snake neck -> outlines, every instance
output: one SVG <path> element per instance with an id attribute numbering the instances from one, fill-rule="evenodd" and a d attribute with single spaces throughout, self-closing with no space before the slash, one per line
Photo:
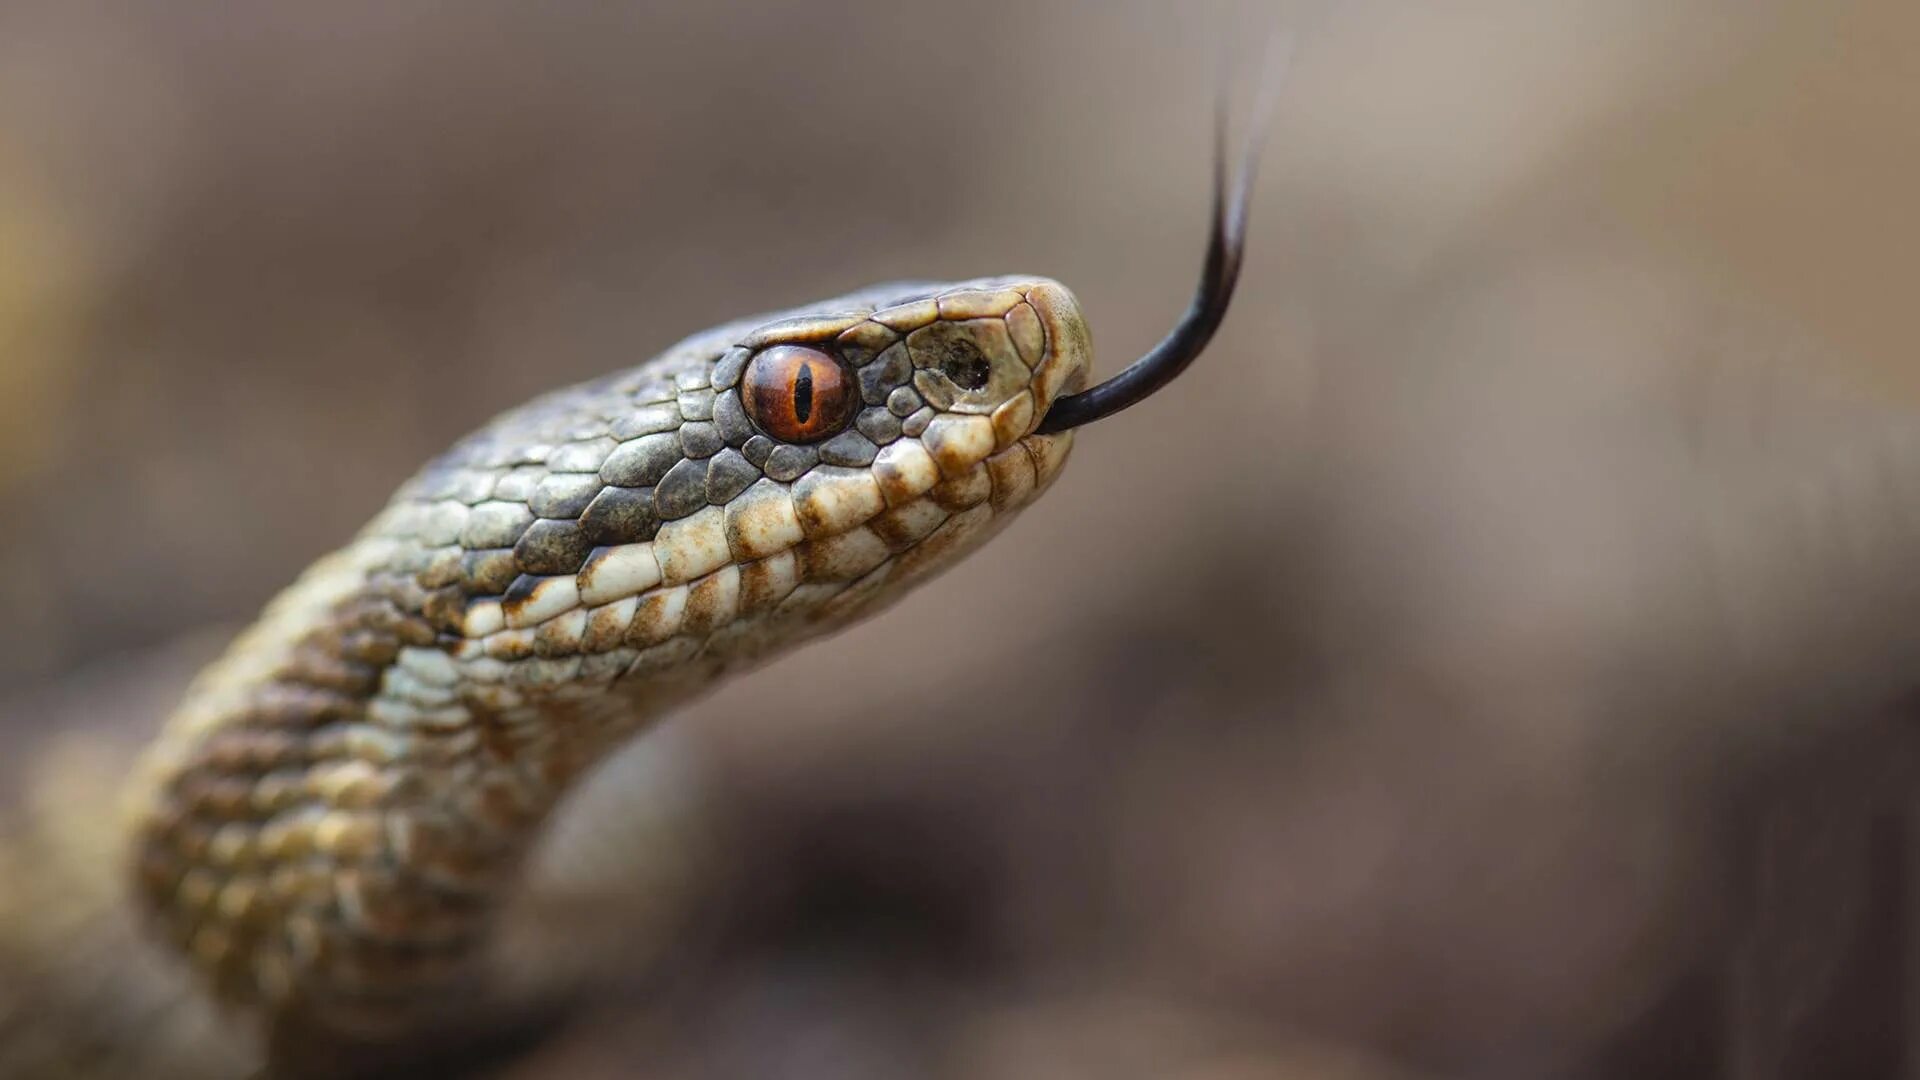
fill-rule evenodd
<path id="1" fill-rule="evenodd" d="M 620 602 L 605 627 L 597 614 L 474 639 L 459 637 L 434 610 L 430 550 L 374 527 L 309 570 L 196 683 L 139 769 L 131 812 L 136 889 L 151 920 L 224 1001 L 262 1012 L 270 1025 L 378 1041 L 445 1027 L 449 1010 L 467 1011 L 488 976 L 495 921 L 545 823 L 579 776 L 655 719 L 739 668 L 872 613 L 999 530 L 1037 489 L 1032 478 L 997 487 L 992 475 L 1008 466 L 985 463 L 867 527 L 912 529 L 917 539 L 875 569 L 855 575 L 838 570 L 845 550 L 837 538 L 715 571 L 685 584 Z M 1005 452 L 1025 462 L 1030 451 L 1018 443 Z"/>
<path id="2" fill-rule="evenodd" d="M 602 653 L 597 677 L 584 657 L 457 665 L 429 616 L 408 545 L 369 535 L 314 566 L 199 679 L 144 764 L 133 808 L 136 881 L 152 920 L 226 1001 L 357 1033 L 417 1025 L 451 986 L 476 976 L 492 921 L 539 829 L 577 777 L 618 743 L 713 679 L 726 660 L 689 658 L 685 643 L 667 648 L 637 672 L 631 648 Z M 500 675 L 499 682 L 479 683 L 475 673 Z"/>

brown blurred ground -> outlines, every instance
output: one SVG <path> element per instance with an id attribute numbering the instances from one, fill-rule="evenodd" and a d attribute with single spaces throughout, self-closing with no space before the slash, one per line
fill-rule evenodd
<path id="1" fill-rule="evenodd" d="M 710 801 L 725 878 L 700 904 L 698 976 L 643 973 L 514 1076 L 667 1075 L 1099 1077 L 1888 1075 L 1904 1041 L 1909 740 L 1891 711 L 1920 641 L 1910 557 L 1920 452 L 1902 409 L 1920 397 L 1910 346 L 1920 211 L 1920 11 L 1905 3 L 1490 1 L 1284 8 L 1304 36 L 1276 126 L 1242 301 L 1204 365 L 1149 407 L 1086 434 L 1068 478 L 1005 539 L 898 610 L 702 702 L 673 727 Z M 1145 346 L 1180 309 L 1200 252 L 1209 97 L 1221 26 L 1265 24 L 1258 10 L 1149 4 L 516 5 L 96 8 L 47 2 L 0 8 L 0 522 L 0 707 L 11 774 L 57 725 L 139 728 L 191 663 L 127 659 L 212 623 L 242 620 L 304 564 L 358 527 L 416 464 L 485 417 L 540 390 L 638 360 L 691 329 L 890 277 L 1046 272 L 1080 293 L 1110 369 Z M 818 692 L 861 675 L 859 699 Z"/>

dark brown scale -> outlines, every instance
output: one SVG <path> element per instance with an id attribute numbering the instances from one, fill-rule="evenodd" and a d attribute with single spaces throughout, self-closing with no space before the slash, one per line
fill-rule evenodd
<path id="1" fill-rule="evenodd" d="M 254 715 L 260 724 L 278 728 L 301 729 L 352 718 L 359 712 L 356 699 L 296 683 L 274 682 L 263 687 L 255 699 Z"/>
<path id="2" fill-rule="evenodd" d="M 339 650 L 342 656 L 355 662 L 379 666 L 384 666 L 393 662 L 399 651 L 399 645 L 392 635 L 361 627 L 341 635 Z"/>
<path id="3" fill-rule="evenodd" d="M 356 696 L 370 696 L 378 686 L 381 669 L 368 665 L 354 662 L 338 654 L 338 639 L 328 640 L 326 635 L 320 635 L 302 642 L 295 650 L 289 666 L 284 673 L 286 677 L 318 687 Z M 441 591 L 451 593 L 458 599 L 458 589 Z"/>
<path id="4" fill-rule="evenodd" d="M 513 581 L 503 594 L 503 606 L 510 610 L 523 605 L 533 597 L 535 591 L 543 579 L 537 576 L 522 574 Z"/>
<path id="5" fill-rule="evenodd" d="M 455 584 L 461 581 L 465 574 L 463 566 L 463 552 L 456 548 L 448 548 L 438 552 L 417 575 L 417 579 L 423 587 L 433 589 Z"/>
<path id="6" fill-rule="evenodd" d="M 367 594 L 355 598 L 336 608 L 336 620 L 339 625 L 370 630 L 391 635 L 400 646 L 426 646 L 436 642 L 434 630 L 418 613 L 409 614 L 397 598 L 402 595 L 412 595 L 422 603 L 427 593 L 412 581 L 381 581 Z"/>
<path id="7" fill-rule="evenodd" d="M 711 459 L 706 478 L 706 489 L 707 501 L 714 505 L 724 505 L 760 478 L 760 471 L 736 450 L 726 449 Z"/>
<path id="8" fill-rule="evenodd" d="M 514 556 L 523 572 L 546 575 L 570 574 L 579 570 L 595 545 L 584 535 L 577 522 L 547 519 L 541 519 L 528 528 L 514 548 Z"/>
<path id="9" fill-rule="evenodd" d="M 675 465 L 660 481 L 654 492 L 654 511 L 664 520 L 676 520 L 687 516 L 707 504 L 706 485 L 710 459 L 686 458 Z"/>
<path id="10" fill-rule="evenodd" d="M 319 728 L 309 739 L 308 753 L 312 760 L 320 761 L 345 757 L 348 752 L 347 738 L 348 728 L 344 723 Z M 356 706 L 355 713 L 364 712 L 363 708 Z"/>
<path id="11" fill-rule="evenodd" d="M 626 487 L 649 487 L 658 483 L 668 470 L 685 457 L 678 431 L 646 435 L 622 444 L 611 453 L 601 468 L 599 476 L 606 483 Z"/>
<path id="12" fill-rule="evenodd" d="M 422 607 L 422 614 L 435 629 L 450 633 L 458 633 L 464 624 L 467 599 L 465 592 L 457 586 L 449 586 L 429 593 Z"/>
<path id="13" fill-rule="evenodd" d="M 210 781 L 203 787 L 189 792 L 193 816 L 218 820 L 245 820 L 252 795 L 252 784 L 250 780 L 231 776 L 224 776 Z M 204 760 L 211 762 L 216 760 L 210 756 Z"/>
<path id="14" fill-rule="evenodd" d="M 538 627 L 535 632 L 533 646 L 534 655 L 543 658 L 557 658 L 577 655 L 579 651 L 579 640 L 565 633 L 559 620 L 550 620 Z"/>
<path id="15" fill-rule="evenodd" d="M 491 549 L 462 553 L 461 564 L 463 590 L 470 596 L 496 596 L 501 594 L 521 572 L 512 549 Z"/>
<path id="16" fill-rule="evenodd" d="M 290 750 L 296 749 L 294 740 L 283 733 L 252 728 L 241 728 L 222 733 L 219 737 L 210 740 L 207 756 L 208 761 L 223 771 L 258 773 L 263 772 L 291 758 Z"/>
<path id="17" fill-rule="evenodd" d="M 557 474 L 548 477 L 537 486 L 528 501 L 529 508 L 537 517 L 564 519 L 576 517 L 592 500 L 602 487 L 602 480 L 595 474 Z"/>
<path id="18" fill-rule="evenodd" d="M 582 514 L 579 523 L 582 533 L 595 545 L 608 546 L 651 540 L 657 530 L 658 520 L 655 512 L 653 488 L 604 487 Z"/>

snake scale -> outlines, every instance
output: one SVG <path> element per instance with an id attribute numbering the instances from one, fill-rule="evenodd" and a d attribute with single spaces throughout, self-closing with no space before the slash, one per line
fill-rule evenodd
<path id="1" fill-rule="evenodd" d="M 1144 400 L 1196 359 L 1223 317 L 1239 273 L 1256 139 L 1231 186 L 1217 137 L 1213 225 L 1205 270 L 1189 312 L 1163 343 L 1113 379 L 1089 389 L 1090 335 L 1076 299 L 1063 285 L 1039 276 L 888 285 L 700 332 L 634 368 L 549 394 L 497 418 L 421 469 L 358 536 L 305 571 L 195 682 L 127 781 L 123 862 L 134 921 L 217 1012 L 241 1059 L 270 1075 L 358 1075 L 434 1060 L 433 1035 L 488 1026 L 484 989 L 499 976 L 498 918 L 545 826 L 577 779 L 662 714 L 730 674 L 877 611 L 994 536 L 1060 476 L 1078 427 Z"/>

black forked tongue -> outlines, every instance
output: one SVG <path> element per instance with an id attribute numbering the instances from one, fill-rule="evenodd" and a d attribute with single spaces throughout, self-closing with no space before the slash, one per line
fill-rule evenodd
<path id="1" fill-rule="evenodd" d="M 1036 429 L 1042 434 L 1079 427 L 1115 414 L 1145 400 L 1179 376 L 1203 352 L 1223 320 L 1235 290 L 1243 260 L 1249 203 L 1270 110 L 1285 58 L 1269 67 L 1261 100 L 1256 107 L 1250 132 L 1229 186 L 1226 94 L 1223 90 L 1216 108 L 1213 162 L 1213 194 L 1209 243 L 1199 283 L 1185 315 L 1161 342 L 1114 377 L 1084 391 L 1057 399 Z"/>

